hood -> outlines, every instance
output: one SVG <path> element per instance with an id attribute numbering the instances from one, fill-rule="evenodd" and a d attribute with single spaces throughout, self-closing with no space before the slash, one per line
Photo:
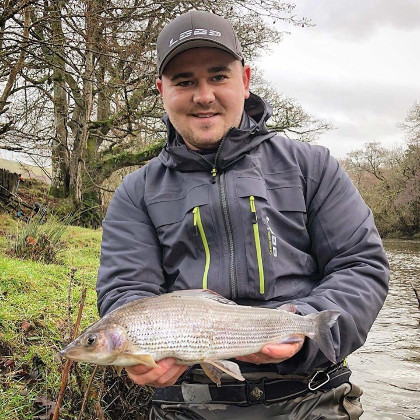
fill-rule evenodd
<path id="1" fill-rule="evenodd" d="M 184 172 L 208 170 L 214 168 L 218 170 L 224 170 L 262 142 L 274 136 L 275 132 L 267 130 L 266 122 L 272 114 L 272 107 L 268 102 L 256 95 L 251 93 L 249 98 L 245 100 L 244 114 L 239 128 L 231 128 L 220 144 L 215 155 L 214 164 L 207 154 L 201 154 L 187 148 L 178 132 L 174 128 L 166 114 L 163 119 L 167 128 L 167 140 L 159 158 L 164 165 Z"/>

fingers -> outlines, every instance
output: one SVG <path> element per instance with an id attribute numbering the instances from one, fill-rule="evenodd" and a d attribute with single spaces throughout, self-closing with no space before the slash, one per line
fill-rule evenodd
<path id="1" fill-rule="evenodd" d="M 164 387 L 173 385 L 189 366 L 176 364 L 174 358 L 167 358 L 157 361 L 158 367 L 151 367 L 141 364 L 125 368 L 129 377 L 136 383 L 140 385 L 147 385 L 155 387 Z M 304 336 L 296 336 L 302 340 L 296 342 L 275 344 L 277 343 L 272 343 L 265 345 L 260 352 L 236 358 L 239 360 L 245 362 L 256 364 L 279 363 L 292 357 L 302 348 L 304 341 Z"/>
<path id="2" fill-rule="evenodd" d="M 266 355 L 261 352 L 256 353 L 245 356 L 237 357 L 237 360 L 244 361 L 242 362 L 252 363 L 257 365 L 271 363 L 279 363 L 287 359 L 289 357 L 281 358 L 273 358 Z"/>
<path id="3" fill-rule="evenodd" d="M 151 386 L 158 387 L 162 387 L 171 386 L 175 384 L 175 383 L 188 367 L 189 366 L 181 365 L 177 365 L 175 364 L 164 374 L 158 378 L 155 382 L 150 384 Z"/>
<path id="4" fill-rule="evenodd" d="M 284 344 L 280 344 L 272 343 L 266 345 L 262 348 L 260 352 L 244 356 L 238 357 L 236 359 L 241 361 L 255 364 L 278 363 L 282 362 L 288 359 L 296 354 L 302 347 L 304 343 L 304 337 L 302 336 L 302 340 L 296 342 Z"/>
<path id="5" fill-rule="evenodd" d="M 173 385 L 182 374 L 189 366 L 183 365 L 179 365 L 175 363 L 174 359 L 168 358 L 157 362 L 158 367 L 151 367 L 143 365 L 137 365 L 126 368 L 128 375 L 133 381 L 139 385 L 147 385 L 155 387 L 164 387 Z"/>
<path id="6" fill-rule="evenodd" d="M 280 359 L 285 360 L 295 355 L 302 347 L 304 343 L 304 338 L 303 340 L 292 343 L 282 344 L 278 344 L 272 343 L 268 344 L 261 349 L 261 353 L 265 355 L 274 359 Z"/>
<path id="7" fill-rule="evenodd" d="M 269 358 L 269 357 L 259 352 L 260 353 L 256 353 L 245 356 L 237 357 L 237 360 L 258 365 L 268 363 L 276 363 L 280 362 L 276 359 Z"/>

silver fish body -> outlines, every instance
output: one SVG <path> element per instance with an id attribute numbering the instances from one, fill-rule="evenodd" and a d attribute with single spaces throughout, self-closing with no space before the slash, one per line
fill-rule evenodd
<path id="1" fill-rule="evenodd" d="M 287 311 L 238 305 L 211 291 L 187 290 L 132 301 L 111 312 L 90 327 L 64 349 L 59 355 L 75 360 L 103 365 L 111 365 L 123 367 L 142 363 L 156 367 L 155 361 L 168 357 L 176 358 L 178 363 L 191 365 L 200 363 L 209 377 L 219 384 L 222 371 L 238 379 L 243 380 L 239 367 L 228 359 L 257 352 L 267 343 L 279 343 L 298 335 L 303 335 L 316 341 L 320 348 L 331 361 L 335 362 L 335 356 L 330 329 L 340 314 L 336 311 L 328 311 L 302 316 Z"/>

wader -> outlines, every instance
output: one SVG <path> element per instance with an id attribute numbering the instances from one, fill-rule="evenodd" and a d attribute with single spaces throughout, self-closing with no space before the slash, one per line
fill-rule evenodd
<path id="1" fill-rule="evenodd" d="M 349 382 L 351 370 L 342 365 L 337 365 L 324 370 L 319 370 L 309 377 L 295 376 L 278 376 L 272 379 L 268 374 L 263 378 L 257 379 L 255 374 L 246 376 L 246 382 L 223 383 L 219 388 L 213 384 L 199 382 L 206 382 L 204 375 L 200 378 L 200 373 L 194 375 L 194 382 L 183 381 L 171 387 L 157 389 L 153 398 L 153 402 L 148 420 L 232 420 L 236 419 L 245 420 L 273 419 L 280 420 L 354 420 L 359 419 L 363 412 L 360 400 L 363 391 L 357 386 Z"/>

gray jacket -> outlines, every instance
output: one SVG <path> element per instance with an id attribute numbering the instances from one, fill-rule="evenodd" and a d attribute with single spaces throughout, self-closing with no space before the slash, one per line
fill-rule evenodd
<path id="1" fill-rule="evenodd" d="M 325 148 L 283 138 L 268 130 L 265 123 L 271 114 L 270 106 L 254 94 L 246 102 L 244 115 L 240 128 L 230 130 L 215 154 L 202 154 L 188 150 L 168 120 L 168 141 L 160 156 L 125 178 L 114 194 L 103 222 L 102 253 L 97 285 L 98 305 L 101 315 L 131 300 L 179 289 L 208 288 L 241 304 L 275 307 L 287 302 L 295 305 L 299 313 L 306 314 L 327 309 L 339 310 L 342 314 L 332 329 L 338 361 L 362 345 L 386 297 L 388 285 L 389 267 L 371 212 L 346 174 Z M 294 358 L 272 367 L 282 373 L 306 373 L 327 361 L 314 342 L 307 340 L 304 347 Z"/>

